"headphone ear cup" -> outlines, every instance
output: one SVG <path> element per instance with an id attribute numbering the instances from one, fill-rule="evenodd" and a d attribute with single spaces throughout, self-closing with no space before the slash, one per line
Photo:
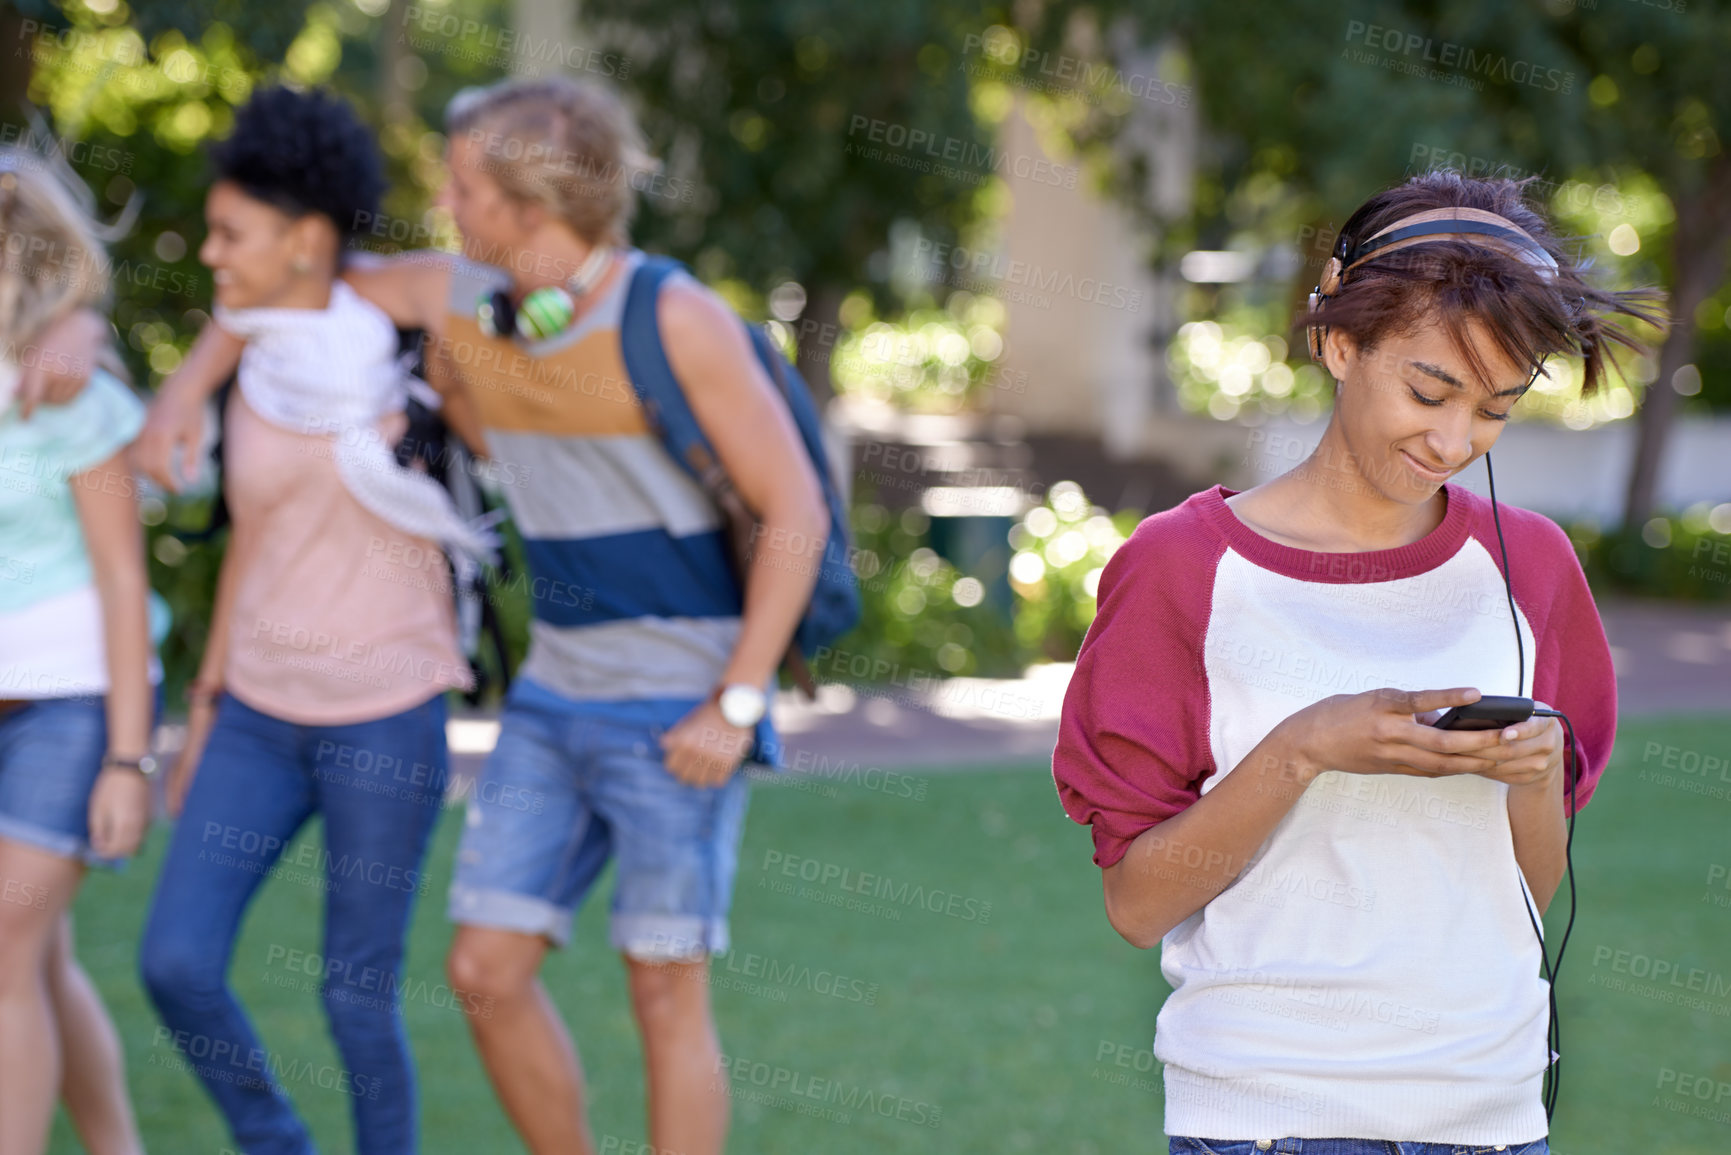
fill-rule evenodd
<path id="1" fill-rule="evenodd" d="M 1341 283 L 1342 263 L 1338 257 L 1331 257 L 1325 265 L 1319 282 L 1309 296 L 1307 317 L 1309 321 L 1306 331 L 1308 348 L 1312 359 L 1321 362 L 1323 358 L 1323 346 L 1328 326 L 1319 323 L 1324 302 L 1338 291 Z"/>
<path id="2" fill-rule="evenodd" d="M 516 312 L 515 327 L 518 334 L 526 341 L 544 341 L 562 332 L 570 326 L 575 314 L 575 303 L 570 293 L 560 286 L 545 286 L 528 293 Z"/>
<path id="3" fill-rule="evenodd" d="M 504 290 L 496 290 L 490 293 L 482 293 L 477 301 L 476 318 L 478 326 L 485 335 L 492 338 L 504 336 L 513 331 L 516 320 L 516 311 Z"/>

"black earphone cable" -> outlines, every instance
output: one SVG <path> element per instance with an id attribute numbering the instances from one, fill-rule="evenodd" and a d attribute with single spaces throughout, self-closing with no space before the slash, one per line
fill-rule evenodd
<path id="1" fill-rule="evenodd" d="M 1564 769 L 1568 800 L 1565 846 L 1565 870 L 1569 893 L 1569 914 L 1552 964 L 1538 918 L 1523 882 L 1522 896 L 1541 950 L 1541 972 L 1548 985 L 1549 1020 L 1547 1030 L 1547 1053 L 1542 1097 L 1548 1125 L 1552 1119 L 1560 1092 L 1561 1076 L 1561 1034 L 1556 989 L 1564 954 L 1574 925 L 1577 907 L 1572 855 L 1576 807 L 1576 784 L 1582 763 L 1578 743 L 1572 723 L 1562 711 L 1549 708 L 1535 708 L 1533 717 L 1557 717 L 1564 726 L 1568 740 Z M 1512 582 L 1497 502 L 1490 456 L 1487 451 L 1485 459 L 1494 523 L 1497 533 L 1507 596 L 1516 635 L 1518 662 L 1517 696 L 1524 697 L 1524 642 L 1512 592 Z"/>
<path id="2" fill-rule="evenodd" d="M 1572 846 L 1575 825 L 1576 787 L 1581 763 L 1578 743 L 1572 723 L 1561 711 L 1535 708 L 1534 717 L 1555 717 L 1563 722 L 1568 738 L 1565 772 L 1569 802 L 1565 842 L 1565 867 L 1569 893 L 1569 911 L 1554 963 L 1550 961 L 1537 916 L 1523 888 L 1523 900 L 1541 947 L 1541 971 L 1549 985 L 1549 1022 L 1547 1034 L 1548 1055 L 1543 1095 L 1547 1123 L 1551 1122 L 1560 1091 L 1561 1073 L 1561 1040 L 1556 988 L 1564 955 L 1571 935 L 1577 912 L 1576 891 L 1572 860 Z"/>

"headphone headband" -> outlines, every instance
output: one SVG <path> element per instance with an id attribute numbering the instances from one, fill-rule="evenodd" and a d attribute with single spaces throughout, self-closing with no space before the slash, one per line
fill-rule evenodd
<path id="1" fill-rule="evenodd" d="M 1557 270 L 1556 261 L 1530 234 L 1499 214 L 1466 207 L 1451 207 L 1424 211 L 1407 217 L 1381 230 L 1356 246 L 1346 261 L 1341 275 L 1376 255 L 1431 239 L 1458 237 L 1517 257 L 1537 269 L 1554 274 Z"/>
<path id="2" fill-rule="evenodd" d="M 1412 245 L 1445 238 L 1464 240 L 1518 258 L 1547 280 L 1557 276 L 1557 262 L 1536 239 L 1511 221 L 1493 212 L 1467 207 L 1449 207 L 1418 212 L 1393 223 L 1352 247 L 1341 237 L 1309 299 L 1307 341 L 1312 358 L 1321 362 L 1326 326 L 1316 323 L 1324 302 L 1337 293 L 1347 274 L 1366 261 Z"/>

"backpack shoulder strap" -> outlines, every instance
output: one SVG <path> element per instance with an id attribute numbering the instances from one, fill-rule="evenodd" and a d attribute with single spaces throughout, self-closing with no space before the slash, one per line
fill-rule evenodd
<path id="1" fill-rule="evenodd" d="M 667 357 L 659 329 L 657 303 L 661 287 L 669 277 L 685 268 L 680 262 L 666 257 L 646 255 L 634 272 L 627 294 L 620 326 L 620 338 L 627 374 L 651 427 L 671 455 L 688 472 L 713 493 L 721 486 L 731 487 L 695 417 Z"/>

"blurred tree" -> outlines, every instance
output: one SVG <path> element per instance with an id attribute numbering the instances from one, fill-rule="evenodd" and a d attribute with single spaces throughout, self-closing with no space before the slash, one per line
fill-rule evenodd
<path id="1" fill-rule="evenodd" d="M 227 132 L 235 110 L 259 84 L 277 81 L 330 87 L 349 99 L 380 132 L 392 185 L 379 226 L 359 239 L 373 249 L 424 247 L 436 239 L 422 218 L 439 168 L 439 136 L 426 128 L 460 86 L 502 76 L 503 62 L 478 41 L 501 26 L 502 0 L 452 0 L 460 35 L 423 36 L 404 5 L 375 0 L 325 4 L 296 0 L 266 6 L 203 0 L 131 6 L 123 0 L 58 7 L 36 0 L 0 8 L 0 36 L 12 37 L 21 67 L 0 68 L 0 94 L 15 92 L 19 112 L 0 111 L 0 119 L 16 139 L 33 109 L 45 114 L 68 159 L 94 191 L 106 216 L 140 193 L 142 209 L 131 233 L 109 245 L 114 298 L 110 314 L 136 383 L 149 386 L 177 367 L 185 349 L 208 318 L 210 278 L 197 259 L 209 178 L 202 147 Z M 163 650 L 172 700 L 196 663 L 203 641 L 222 538 L 182 543 L 172 535 L 204 525 L 208 502 L 195 498 L 164 503 L 152 497 L 144 510 L 151 529 L 151 583 L 173 607 L 176 624 Z"/>
<path id="2" fill-rule="evenodd" d="M 149 0 L 132 9 L 132 23 L 147 42 L 153 42 L 162 32 L 175 31 L 188 39 L 197 39 L 206 29 L 219 24 L 235 29 L 241 42 L 259 62 L 281 61 L 305 26 L 310 0 L 273 0 L 269 4 L 250 3 L 245 0 Z"/>
<path id="3" fill-rule="evenodd" d="M 0 70 L 0 117 L 10 121 L 25 114 L 34 60 L 33 43 L 41 29 L 58 30 L 65 24 L 57 6 L 49 0 L 0 0 L 0 52 L 7 60 L 6 68 Z"/>
<path id="4" fill-rule="evenodd" d="M 1724 64 L 1731 47 L 1731 7 L 1669 0 L 1663 7 L 1628 4 L 1607 5 L 1604 12 L 1579 13 L 1561 24 L 1559 35 L 1582 65 L 1588 81 L 1581 99 L 1551 104 L 1533 102 L 1535 115 L 1560 160 L 1580 164 L 1610 158 L 1635 165 L 1655 179 L 1671 203 L 1676 218 L 1660 262 L 1667 266 L 1673 323 L 1658 357 L 1658 376 L 1641 401 L 1636 454 L 1627 483 L 1624 528 L 1632 533 L 1654 512 L 1657 480 L 1681 394 L 1674 386 L 1679 371 L 1696 361 L 1700 309 L 1724 283 L 1731 254 L 1731 140 L 1731 76 Z"/>
<path id="5" fill-rule="evenodd" d="M 925 238 L 948 243 L 989 208 L 994 162 L 992 132 L 970 107 L 968 78 L 959 65 L 967 38 L 1000 17 L 994 6 L 946 0 L 887 0 L 866 4 L 816 4 L 755 0 L 693 5 L 680 0 L 592 0 L 583 7 L 584 31 L 596 45 L 628 58 L 628 88 L 640 99 L 646 131 L 676 180 L 696 179 L 701 200 L 646 197 L 639 239 L 689 260 L 708 281 L 734 276 L 764 291 L 787 279 L 801 284 L 807 297 L 796 325 L 799 368 L 821 397 L 829 392 L 828 362 L 838 336 L 839 306 L 849 290 L 864 283 L 881 303 L 890 303 L 890 232 L 897 221 L 914 220 Z M 961 178 L 927 170 L 940 161 Z"/>
<path id="6" fill-rule="evenodd" d="M 1343 218 L 1370 193 L 1408 174 L 1455 160 L 1473 175 L 1605 175 L 1637 169 L 1651 176 L 1675 209 L 1676 224 L 1651 264 L 1670 288 L 1675 323 L 1659 354 L 1657 379 L 1642 403 L 1637 455 L 1629 480 L 1624 523 L 1638 527 L 1652 511 L 1655 481 L 1678 400 L 1672 377 L 1696 357 L 1697 315 L 1724 282 L 1731 245 L 1731 163 L 1723 140 L 1731 107 L 1731 79 L 1720 63 L 1731 42 L 1731 9 L 1681 0 L 1581 6 L 1560 0 L 1506 5 L 1446 5 L 1434 0 L 1409 0 L 1349 13 L 1323 0 L 1288 0 L 1222 5 L 1202 0 L 1108 0 L 1072 6 L 1068 24 L 1042 14 L 1041 35 L 1073 36 L 1076 26 L 1134 29 L 1133 40 L 1181 42 L 1193 63 L 1198 100 L 1212 135 L 1210 161 L 1199 174 L 1194 219 L 1170 233 L 1169 244 L 1215 248 L 1258 225 L 1297 238 L 1307 267 L 1292 286 L 1296 311 Z M 1118 140 L 1119 195 L 1146 212 L 1150 156 Z M 1128 125 L 1127 119 L 1092 115 L 1075 123 L 1079 139 L 1114 140 Z"/>

